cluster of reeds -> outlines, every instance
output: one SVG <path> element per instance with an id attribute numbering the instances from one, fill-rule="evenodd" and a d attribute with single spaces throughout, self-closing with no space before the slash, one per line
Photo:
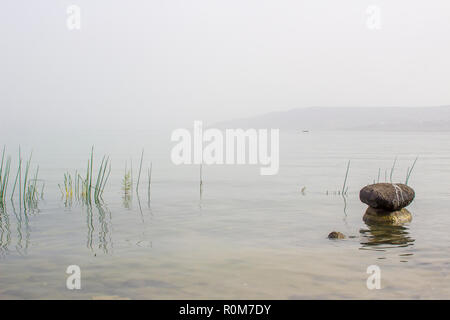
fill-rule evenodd
<path id="1" fill-rule="evenodd" d="M 124 175 L 122 181 L 122 189 L 124 193 L 123 198 L 123 204 L 125 208 L 130 209 L 131 205 L 131 200 L 133 184 L 132 164 L 132 160 L 131 163 L 130 168 L 128 168 L 128 162 L 126 162 L 125 167 Z"/>
<path id="2" fill-rule="evenodd" d="M 388 179 L 388 169 L 385 169 L 384 174 L 384 182 L 388 182 L 393 183 L 393 177 L 397 162 L 397 157 L 396 157 L 390 170 L 389 177 Z M 405 184 L 408 185 L 411 174 L 413 170 L 418 159 L 418 155 L 414 161 L 411 167 L 408 167 L 406 173 Z M 374 185 L 375 183 L 379 183 L 381 178 L 381 168 L 379 168 L 378 171 L 377 179 L 374 179 L 373 181 Z"/>
<path id="3" fill-rule="evenodd" d="M 71 199 L 73 196 L 73 180 L 71 174 L 68 172 L 64 174 L 64 188 L 65 198 L 67 199 Z M 75 177 L 77 177 L 77 173 L 75 173 Z M 77 194 L 76 190 L 75 193 L 76 194 Z"/>
<path id="4" fill-rule="evenodd" d="M 18 167 L 12 190 L 10 199 L 14 202 L 14 197 L 17 187 L 19 194 L 19 203 L 21 208 L 23 204 L 24 209 L 36 209 L 40 198 L 43 198 L 43 191 L 44 183 L 42 186 L 41 196 L 39 198 L 38 181 L 39 166 L 38 165 L 34 175 L 32 177 L 31 168 L 31 162 L 32 156 L 31 154 L 25 165 L 24 175 L 22 175 L 22 158 L 19 146 L 19 156 Z M 8 188 L 11 169 L 11 157 L 7 156 L 5 161 L 6 151 L 6 147 L 3 147 L 0 169 L 0 206 L 4 207 L 6 203 L 6 197 Z"/>
<path id="5" fill-rule="evenodd" d="M 62 194 L 62 196 L 66 201 L 66 203 L 71 203 L 73 199 L 80 200 L 85 204 L 91 204 L 92 202 L 99 203 L 103 201 L 102 196 L 111 172 L 111 165 L 109 157 L 104 156 L 97 173 L 97 177 L 94 182 L 94 172 L 93 168 L 94 158 L 94 150 L 92 146 L 90 158 L 87 163 L 86 175 L 84 177 L 75 170 L 75 178 L 68 172 L 64 174 L 64 188 L 58 185 Z"/>
<path id="6" fill-rule="evenodd" d="M 126 167 L 124 177 L 122 181 L 122 188 L 124 192 L 125 197 L 129 198 L 130 196 L 131 198 L 132 183 L 131 176 L 131 172 L 129 169 L 128 172 Z"/>
<path id="7" fill-rule="evenodd" d="M 122 188 L 124 192 L 124 202 L 129 203 L 132 194 L 133 186 L 133 181 L 132 160 L 131 162 L 131 169 L 127 171 L 127 166 L 125 166 L 125 170 L 124 177 L 122 181 Z M 139 168 L 138 174 L 135 191 L 139 202 L 139 189 L 143 164 L 144 154 L 144 148 L 141 153 Z M 148 178 L 147 193 L 148 199 L 148 203 L 150 206 L 151 192 L 152 168 L 152 164 L 151 162 L 147 172 Z"/>
<path id="8" fill-rule="evenodd" d="M 379 183 L 382 181 L 381 172 L 381 168 L 379 168 L 378 171 L 377 179 L 374 179 L 372 184 Z M 391 181 L 389 177 L 388 179 L 388 169 L 385 169 L 384 172 L 384 182 L 386 182 L 386 183 Z M 391 177 L 393 173 L 393 169 L 391 169 Z M 394 166 L 393 167 L 394 169 Z"/>

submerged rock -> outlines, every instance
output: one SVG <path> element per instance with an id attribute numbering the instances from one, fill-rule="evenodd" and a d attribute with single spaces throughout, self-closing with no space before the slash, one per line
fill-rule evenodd
<path id="1" fill-rule="evenodd" d="M 369 206 L 363 217 L 364 222 L 369 225 L 372 224 L 379 224 L 400 225 L 406 223 L 411 222 L 412 218 L 411 213 L 407 209 L 403 208 L 399 210 L 395 211 L 388 211 L 381 209 L 376 209 Z"/>
<path id="2" fill-rule="evenodd" d="M 329 240 L 330 239 L 345 239 L 345 235 L 343 233 L 334 231 L 332 232 L 328 235 Z"/>
<path id="3" fill-rule="evenodd" d="M 379 183 L 375 184 L 369 185 L 361 189 L 360 194 L 360 200 L 368 205 L 373 208 L 378 209 L 382 209 L 386 211 L 396 211 L 401 209 L 407 206 L 414 200 L 415 194 L 414 190 L 408 186 L 404 184 Z"/>

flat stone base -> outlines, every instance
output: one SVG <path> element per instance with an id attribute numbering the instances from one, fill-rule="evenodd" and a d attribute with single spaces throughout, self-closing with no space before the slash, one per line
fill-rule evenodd
<path id="1" fill-rule="evenodd" d="M 412 218 L 411 213 L 407 209 L 403 208 L 401 210 L 393 211 L 387 211 L 380 209 L 376 209 L 369 206 L 363 217 L 364 222 L 368 224 L 382 224 L 399 225 L 411 222 Z"/>

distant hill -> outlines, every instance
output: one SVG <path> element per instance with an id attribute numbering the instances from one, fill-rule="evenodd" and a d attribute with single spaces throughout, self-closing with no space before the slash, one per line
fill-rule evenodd
<path id="1" fill-rule="evenodd" d="M 254 117 L 221 122 L 214 125 L 215 127 L 224 128 L 278 128 L 282 130 L 351 130 L 396 131 L 450 131 L 450 106 L 441 106 L 437 107 L 320 107 L 298 108 L 282 112 L 273 112 Z"/>

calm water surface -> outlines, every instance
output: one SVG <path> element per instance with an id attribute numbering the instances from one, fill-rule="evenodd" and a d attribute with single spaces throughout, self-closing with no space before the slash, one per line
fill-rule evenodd
<path id="1" fill-rule="evenodd" d="M 173 166 L 170 161 L 170 136 L 143 131 L 135 136 L 100 133 L 94 139 L 89 135 L 77 137 L 76 142 L 63 136 L 40 140 L 28 137 L 28 145 L 22 145 L 22 152 L 27 155 L 33 147 L 33 163 L 40 165 L 40 178 L 45 180 L 44 199 L 39 202 L 39 210 L 25 214 L 9 202 L 0 216 L 0 298 L 46 299 L 51 298 L 76 299 L 107 298 L 156 299 L 228 299 L 377 298 L 427 298 L 450 299 L 449 201 L 450 197 L 450 133 L 421 133 L 319 132 L 282 134 L 280 138 L 280 172 L 274 176 L 259 176 L 259 166 L 209 166 L 203 168 L 203 193 L 200 199 L 198 166 Z M 358 199 L 359 188 L 378 179 L 379 168 L 381 182 L 390 174 L 394 158 L 398 158 L 393 176 L 396 182 L 404 182 L 406 172 L 418 154 L 418 160 L 409 183 L 416 191 L 416 199 L 408 208 L 413 215 L 413 223 L 399 227 L 369 227 L 361 220 L 366 208 Z M 61 199 L 58 184 L 62 184 L 64 171 L 85 170 L 91 144 L 95 144 L 95 164 L 99 164 L 104 153 L 112 157 L 112 172 L 102 205 L 85 206 L 75 201 L 68 203 Z M 129 199 L 123 197 L 122 182 L 126 162 L 133 161 L 133 176 L 136 183 L 141 148 L 145 149 L 140 191 Z M 66 290 L 66 268 L 70 265 L 79 265 L 82 273 L 82 290 Z M 381 290 L 367 290 L 367 268 L 370 264 L 381 267 Z M 347 198 L 334 194 L 342 187 L 348 160 L 351 160 Z M 343 232 L 349 238 L 339 241 L 327 240 L 327 234 L 334 230 Z M 147 194 L 147 170 L 151 161 L 153 165 L 150 203 Z M 10 140 L 8 152 L 15 158 L 18 150 Z"/>

